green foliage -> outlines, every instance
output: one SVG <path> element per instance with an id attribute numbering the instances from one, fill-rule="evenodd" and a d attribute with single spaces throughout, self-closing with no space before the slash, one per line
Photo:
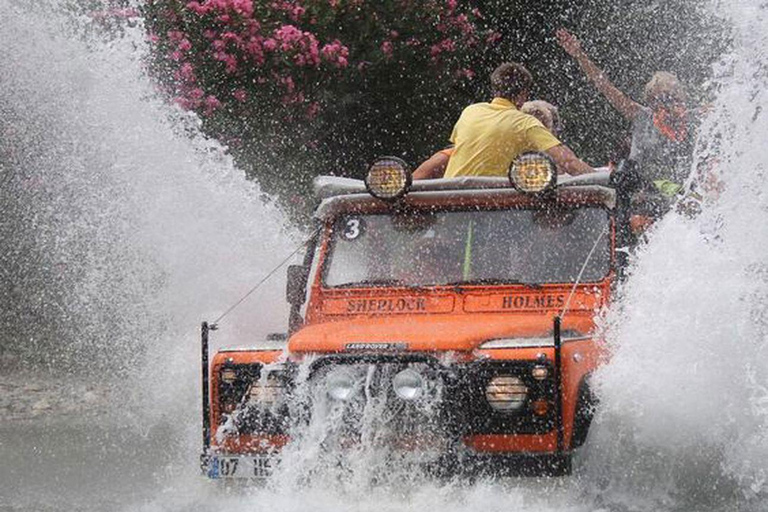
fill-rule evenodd
<path id="1" fill-rule="evenodd" d="M 297 211 L 308 211 L 308 184 L 318 173 L 361 177 L 369 160 L 381 154 L 395 154 L 415 164 L 445 145 L 455 119 L 468 103 L 489 100 L 487 77 L 497 64 L 508 59 L 522 62 L 531 69 L 538 83 L 533 95 L 559 105 L 566 125 L 563 140 L 592 162 L 602 165 L 626 135 L 626 123 L 584 79 L 577 67 L 555 43 L 554 30 L 564 25 L 581 37 L 587 50 L 617 84 L 636 99 L 652 72 L 660 68 L 674 72 L 698 94 L 712 62 L 726 46 L 725 30 L 692 0 L 651 4 L 635 0 L 571 2 L 565 0 L 445 2 L 429 0 L 280 0 L 268 3 L 245 0 L 208 0 L 201 2 L 153 0 L 143 6 L 147 29 L 154 44 L 151 69 L 170 96 L 182 106 L 200 113 L 205 132 L 227 144 L 240 166 L 266 190 Z"/>

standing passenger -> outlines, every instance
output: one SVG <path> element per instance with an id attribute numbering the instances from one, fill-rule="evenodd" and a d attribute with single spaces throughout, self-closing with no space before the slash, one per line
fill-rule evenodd
<path id="1" fill-rule="evenodd" d="M 645 87 L 642 104 L 634 101 L 616 87 L 592 61 L 583 50 L 580 41 L 573 34 L 562 28 L 557 31 L 558 42 L 564 50 L 575 59 L 585 74 L 598 90 L 632 125 L 632 135 L 629 159 L 637 164 L 637 170 L 647 187 L 666 199 L 661 201 L 665 206 L 680 192 L 689 173 L 693 146 L 693 129 L 691 112 L 687 109 L 685 91 L 675 75 L 662 71 L 656 72 Z M 656 217 L 667 208 L 656 211 Z"/>

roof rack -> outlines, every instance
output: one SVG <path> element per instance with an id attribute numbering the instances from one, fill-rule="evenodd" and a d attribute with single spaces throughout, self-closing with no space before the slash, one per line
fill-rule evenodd
<path id="1" fill-rule="evenodd" d="M 509 180 L 505 177 L 491 177 L 466 176 L 454 178 L 445 178 L 413 181 L 410 192 L 429 191 L 506 189 L 511 187 Z M 344 195 L 366 193 L 366 187 L 362 180 L 333 176 L 317 176 L 313 182 L 314 194 L 319 200 Z M 610 173 L 606 170 L 600 170 L 595 172 L 576 176 L 563 175 L 558 177 L 557 187 L 591 185 L 610 186 Z"/>

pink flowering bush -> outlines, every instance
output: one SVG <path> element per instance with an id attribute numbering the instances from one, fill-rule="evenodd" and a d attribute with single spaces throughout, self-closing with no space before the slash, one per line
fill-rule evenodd
<path id="1" fill-rule="evenodd" d="M 382 152 L 403 154 L 414 161 L 445 143 L 456 108 L 467 102 L 461 91 L 475 80 L 478 57 L 494 44 L 495 32 L 481 28 L 482 14 L 466 2 L 421 0 L 277 0 L 258 2 L 251 0 L 148 0 L 143 8 L 153 53 L 152 70 L 174 102 L 201 115 L 206 131 L 228 144 L 243 166 L 250 167 L 267 189 L 281 189 L 287 174 L 304 180 L 320 172 L 358 173 L 372 156 Z M 416 148 L 414 141 L 429 141 L 429 148 Z"/>

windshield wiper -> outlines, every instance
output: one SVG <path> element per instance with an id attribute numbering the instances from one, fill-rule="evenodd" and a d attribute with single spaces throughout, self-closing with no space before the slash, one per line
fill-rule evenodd
<path id="1" fill-rule="evenodd" d="M 541 285 L 534 283 L 526 283 L 521 281 L 500 279 L 496 278 L 486 278 L 484 279 L 464 280 L 447 283 L 444 286 L 456 286 L 489 285 L 521 285 L 533 287 L 540 287 Z"/>
<path id="2" fill-rule="evenodd" d="M 383 286 L 392 286 L 407 287 L 409 286 L 402 281 L 397 279 L 371 279 L 355 282 L 342 284 L 334 286 L 334 288 L 348 288 L 361 287 L 372 286 L 376 287 Z"/>

